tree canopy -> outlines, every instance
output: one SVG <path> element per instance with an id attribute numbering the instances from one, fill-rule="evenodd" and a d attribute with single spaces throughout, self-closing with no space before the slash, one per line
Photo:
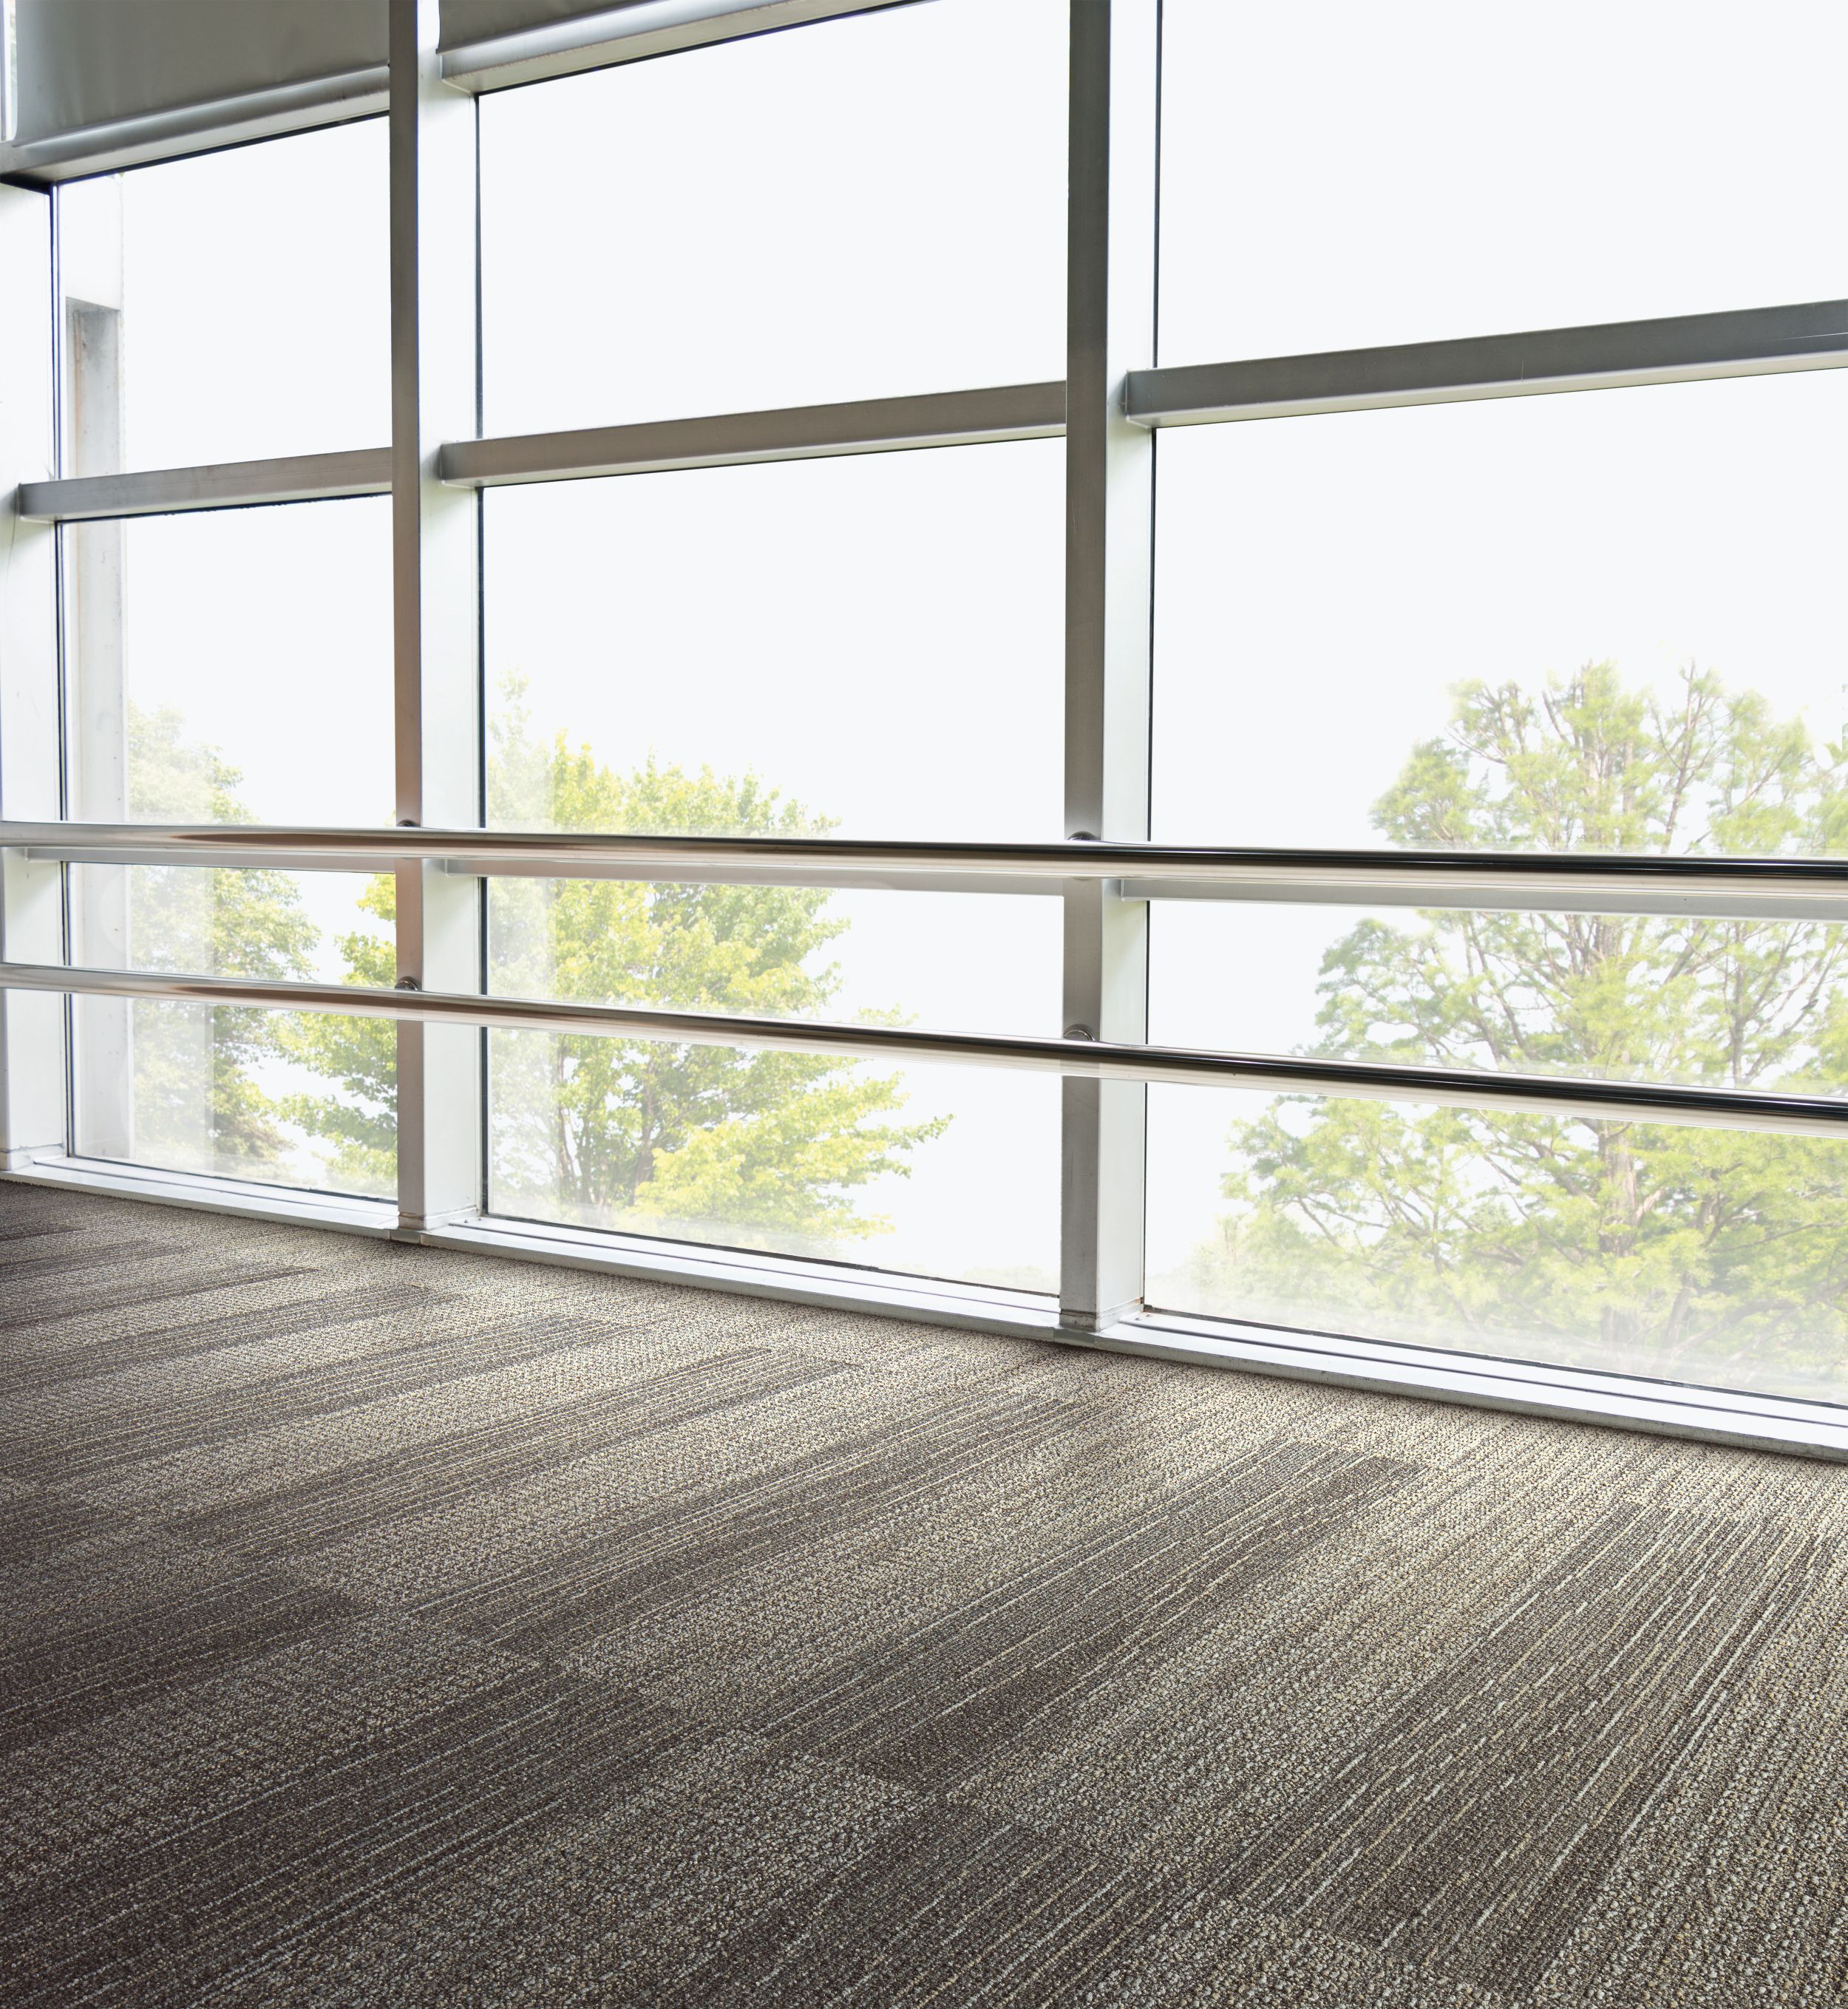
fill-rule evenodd
<path id="1" fill-rule="evenodd" d="M 1848 1347 L 1848 1144 L 1800 1137 L 1325 1098 L 1286 1097 L 1232 1131 L 1228 1213 L 1195 1280 L 1213 1307 L 1304 1325 L 1337 1319 L 1376 1333 L 1698 1379 L 1768 1377 L 1795 1387 L 1832 1383 Z M 1432 1065 L 1836 1093 L 1848 1087 L 1847 931 L 1828 925 L 1701 918 L 1446 911 L 1358 920 L 1323 957 L 1314 1054 Z M 1541 692 L 1475 682 L 1458 689 L 1450 735 L 1416 746 L 1373 817 L 1385 840 L 1403 848 L 1804 854 L 1841 851 L 1848 838 L 1848 767 L 1840 746 L 1816 746 L 1800 723 L 1775 719 L 1765 700 L 1690 668 L 1669 700 L 1629 687 L 1602 662 Z"/>
<path id="2" fill-rule="evenodd" d="M 508 1189 L 552 1196 L 575 1219 L 713 1232 L 729 1241 L 774 1239 L 779 1245 L 878 1235 L 889 1224 L 860 1210 L 855 1191 L 884 1174 L 909 1172 L 909 1154 L 943 1125 L 892 1122 L 903 1100 L 898 1079 L 830 1056 L 516 1033 L 495 1036 L 497 1175 Z M 825 891 L 779 887 L 508 878 L 494 884 L 489 923 L 497 987 L 511 993 L 794 1019 L 828 1016 L 843 983 L 839 964 L 819 958 L 846 930 Z M 489 817 L 498 824 L 644 832 L 814 834 L 832 827 L 749 774 L 730 779 L 649 761 L 620 774 L 560 732 L 549 745 L 534 741 L 517 684 L 507 690 L 491 735 Z"/>
<path id="3" fill-rule="evenodd" d="M 860 1206 L 856 1192 L 881 1175 L 908 1173 L 910 1153 L 943 1126 L 891 1121 L 904 1100 L 898 1079 L 832 1057 L 533 1033 L 498 1033 L 491 1036 L 493 1164 L 497 1205 L 578 1221 L 789 1247 L 878 1235 L 889 1224 Z M 495 989 L 506 994 L 790 1018 L 825 1016 L 842 986 L 839 965 L 819 959 L 848 923 L 830 915 L 826 891 L 787 888 L 510 878 L 490 882 L 490 958 Z M 816 833 L 829 827 L 750 774 L 727 778 L 654 762 L 622 774 L 560 732 L 549 744 L 534 739 L 517 683 L 505 691 L 491 735 L 488 776 L 490 820 L 498 825 L 646 832 Z M 333 1144 L 335 1175 L 351 1182 L 388 1175 L 395 1134 L 395 1033 L 390 1022 L 329 1018 L 296 1020 L 286 1040 L 289 1056 L 339 1084 L 338 1093 L 289 1097 L 289 1118 Z M 389 941 L 358 931 L 339 944 L 351 980 L 389 985 L 393 976 Z M 364 903 L 383 923 L 394 918 L 394 882 L 375 880 Z"/>
<path id="4" fill-rule="evenodd" d="M 252 1069 L 277 1051 L 281 1015 L 257 1009 L 140 1002 L 129 1008 L 133 1059 L 130 1081 L 136 1151 L 161 1161 L 249 1177 L 273 1176 L 289 1149 L 275 1104 L 258 1089 Z M 119 913 L 124 965 L 274 980 L 306 976 L 317 934 L 287 874 L 269 871 L 156 867 L 82 867 L 90 873 L 120 874 L 120 884 L 98 894 Z M 168 707 L 149 711 L 130 706 L 127 721 L 129 807 L 136 817 L 168 823 L 250 821 L 236 793 L 242 776 L 213 749 L 186 739 L 179 714 Z"/>

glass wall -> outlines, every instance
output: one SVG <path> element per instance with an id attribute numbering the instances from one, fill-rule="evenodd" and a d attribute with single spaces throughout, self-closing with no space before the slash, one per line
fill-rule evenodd
<path id="1" fill-rule="evenodd" d="M 390 437 L 386 122 L 378 119 L 68 184 L 57 195 L 62 342 L 62 459 L 66 473 L 89 476 L 384 445 Z M 72 814 L 85 821 L 180 823 L 388 820 L 392 804 L 389 503 L 369 499 L 71 524 L 62 533 L 66 784 Z M 296 1015 L 87 997 L 74 1009 L 73 1143 L 82 1154 L 176 1169 L 383 1194 L 393 1182 L 388 1104 L 374 1107 L 365 1163 L 343 1161 L 313 1108 L 328 1098 L 356 1121 L 363 1107 L 311 1060 L 342 1044 L 345 1023 Z M 391 959 L 386 926 L 353 875 L 77 866 L 69 878 L 71 954 L 79 964 L 281 979 L 338 976 L 349 937 Z"/>
<path id="2" fill-rule="evenodd" d="M 389 283 L 385 120 L 373 119 L 69 183 L 57 193 L 65 343 L 64 471 L 86 475 L 384 445 L 389 441 Z"/>
<path id="3" fill-rule="evenodd" d="M 1158 1087 L 1151 1092 L 1150 1149 L 1174 1192 L 1192 1160 L 1192 1215 L 1216 1214 L 1207 1234 L 1172 1233 L 1182 1214 L 1152 1213 L 1151 1298 L 1176 1309 L 1302 1331 L 1355 1334 L 1506 1358 L 1839 1403 L 1848 1390 L 1848 1141 L 1405 1104 Z"/>
<path id="4" fill-rule="evenodd" d="M 1848 849 L 1848 611 L 1831 558 L 1848 524 L 1829 462 L 1848 388 L 1832 370 L 1458 401 L 1176 429 L 1160 439 L 1152 775 L 1157 840 L 1329 851 L 1819 858 Z M 1290 11 L 1167 0 L 1163 31 L 1160 360 L 1176 363 L 1299 354 L 1836 298 L 1843 290 L 1835 190 L 1789 51 L 1834 48 L 1843 23 L 1813 5 L 1775 7 L 1743 37 L 1661 8 L 1564 11 L 1538 44 L 1511 17 L 1445 4 Z M 1848 1141 L 1445 1104 L 1155 1087 L 1150 1093 L 1147 1297 L 1194 1314 L 1834 1401 L 1848 1372 L 1839 1280 Z M 1151 1038 L 1158 1043 L 1521 1076 L 1663 1082 L 1836 1098 L 1848 1087 L 1840 926 L 1664 902 L 1658 914 L 1340 905 L 1158 902 L 1151 925 Z"/>
<path id="5" fill-rule="evenodd" d="M 1190 0 L 1074 10 L 1068 0 L 934 0 L 725 39 L 715 19 L 650 20 L 649 58 L 423 108 L 418 222 L 479 260 L 416 324 L 388 314 L 387 131 L 376 119 L 71 183 L 57 195 L 59 633 L 44 768 L 80 823 L 250 826 L 253 849 L 221 866 L 73 842 L 60 918 L 79 965 L 385 986 L 414 968 L 438 988 L 771 1022 L 1136 1043 L 1143 999 L 1153 1045 L 1300 1061 L 1304 1093 L 1162 1085 L 1091 1097 L 1008 1068 L 665 1037 L 395 1030 L 390 1022 L 87 997 L 73 1009 L 70 1143 L 84 1156 L 360 1194 L 402 1195 L 406 1223 L 515 1221 L 1043 1292 L 1070 1323 L 1178 1315 L 1836 1401 L 1847 1367 L 1839 1106 L 1848 1110 L 1848 893 L 1793 870 L 1848 857 L 1848 509 L 1832 448 L 1848 420 L 1830 98 L 1844 25 L 1794 0 L 1740 26 L 1569 7 L 1548 34 L 1445 0 L 1291 10 Z M 732 852 L 431 861 L 397 873 L 304 870 L 296 825 L 389 829 L 407 801 L 491 831 L 969 846 L 1109 840 L 1280 854 L 1218 861 L 1221 884 L 984 877 L 968 857 L 799 865 Z M 483 437 L 416 498 L 312 501 L 275 457 L 385 444 L 394 340 L 400 382 Z M 1069 352 L 1107 360 L 1107 397 L 1045 438 Z M 855 441 L 803 407 L 918 397 Z M 124 473 L 141 485 L 103 522 L 67 478 Z M 422 1110 L 400 1133 L 399 1045 L 431 1061 Z M 1766 866 L 1686 894 L 1662 859 Z M 212 510 L 165 467 L 235 479 L 242 508 Z M 1520 1106 L 1490 1111 L 1428 1069 L 1484 1075 Z M 1715 1122 L 1672 1122 L 1686 1088 L 1729 1099 Z M 1594 1079 L 1630 1097 L 1584 1115 L 1562 1093 Z M 1265 371 L 1297 416 L 1248 416 Z"/>
<path id="6" fill-rule="evenodd" d="M 1848 425 L 1848 380 L 1834 370 L 1173 429 L 1160 440 L 1154 834 L 1173 842 L 1559 851 L 1814 853 L 1848 845 L 1834 801 L 1832 749 L 1848 734 L 1848 598 L 1829 556 L 1848 533 L 1848 494 L 1834 474 L 1829 442 Z"/>
<path id="7" fill-rule="evenodd" d="M 1848 53 L 1848 18 L 1814 0 L 1767 0 L 1743 34 L 1737 16 L 1654 0 L 1566 0 L 1548 10 L 1544 34 L 1521 12 L 1456 0 L 1416 0 L 1388 9 L 1354 0 L 1283 8 L 1243 0 L 1165 0 L 1163 6 L 1161 360 L 1176 363 L 1305 353 L 1836 298 L 1843 292 L 1832 81 Z"/>
<path id="8" fill-rule="evenodd" d="M 243 1007 L 91 996 L 74 1001 L 73 1138 L 80 1155 L 172 1170 L 383 1197 L 395 1190 L 395 1039 L 389 1021 Z M 339 873 L 78 864 L 69 868 L 72 961 L 79 966 L 321 983 L 389 983 L 392 981 L 392 881 Z"/>
<path id="9" fill-rule="evenodd" d="M 648 795 L 626 808 L 641 827 L 721 835 L 779 826 L 871 838 L 1045 840 L 1060 835 L 1063 450 L 1046 441 L 499 488 L 484 498 L 489 822 L 506 827 L 586 827 L 573 762 L 586 750 Z"/>
<path id="10" fill-rule="evenodd" d="M 1049 441 L 743 467 L 499 490 L 485 498 L 489 821 L 508 827 L 1042 842 L 1059 834 L 1061 562 L 1062 452 Z M 509 1033 L 491 1040 L 489 1203 L 495 1210 L 1048 1290 L 1056 1276 L 1058 1085 L 991 1069 L 901 1066 Z M 1057 1035 L 1061 916 L 1056 896 L 497 878 L 489 889 L 489 985 L 502 992 L 706 1012 Z"/>
<path id="11" fill-rule="evenodd" d="M 1066 0 L 935 0 L 711 46 L 490 96 L 481 108 L 485 430 L 515 433 L 1054 379 L 1064 375 Z"/>

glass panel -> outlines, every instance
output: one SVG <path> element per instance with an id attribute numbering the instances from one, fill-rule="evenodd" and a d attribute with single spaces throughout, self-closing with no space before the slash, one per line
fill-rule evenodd
<path id="1" fill-rule="evenodd" d="M 65 473 L 82 475 L 383 445 L 390 439 L 387 122 L 377 119 L 69 184 L 59 190 L 60 265 L 68 360 Z"/>
<path id="2" fill-rule="evenodd" d="M 872 838 L 1042 839 L 1062 834 L 1062 446 L 1031 442 L 504 488 L 486 495 L 486 627 L 491 740 L 488 818 L 498 827 L 585 826 L 574 749 L 630 778 L 623 809 L 644 827 L 692 833 L 796 827 Z M 740 779 L 737 793 L 704 781 L 706 769 Z"/>
<path id="3" fill-rule="evenodd" d="M 1150 1090 L 1150 1301 L 1172 1309 L 1789 1396 L 1839 1401 L 1848 1393 L 1848 1141 L 1156 1086 Z"/>
<path id="4" fill-rule="evenodd" d="M 1057 1080 L 986 1069 L 834 1059 L 831 1057 L 527 1033 L 490 1035 L 490 1205 L 491 1212 L 1046 1292 L 1057 1288 L 1059 1092 Z"/>
<path id="5" fill-rule="evenodd" d="M 1848 377 L 1824 373 L 1179 429 L 1162 439 L 1154 770 L 1158 839 L 1225 845 L 1805 853 L 1848 849 L 1848 613 L 1836 558 L 1848 533 L 1848 503 L 1828 444 L 1848 423 Z"/>
<path id="6" fill-rule="evenodd" d="M 73 813 L 87 820 L 388 824 L 393 806 L 389 501 L 383 498 L 83 524 L 64 533 Z"/>
<path id="7" fill-rule="evenodd" d="M 1065 0 L 939 0 L 739 41 L 488 96 L 481 102 L 486 430 L 510 433 L 1062 377 L 1063 374 L 1066 34 Z"/>
<path id="8" fill-rule="evenodd" d="M 1676 917 L 1384 910 L 1178 901 L 1155 903 L 1151 917 L 1151 1038 L 1160 1044 L 1272 1054 L 1304 1053 L 1411 1065 L 1848 1095 L 1848 929 L 1837 925 Z"/>
<path id="9" fill-rule="evenodd" d="M 1848 59 L 1848 13 L 1816 0 L 1770 0 L 1747 16 L 1652 0 L 1566 0 L 1547 11 L 1543 33 L 1526 12 L 1449 0 L 1385 7 L 1355 0 L 1293 8 L 1231 0 L 1165 0 L 1163 30 L 1161 331 L 1163 361 L 1183 363 L 1840 297 L 1848 285 L 1839 222 L 1841 172 L 1836 140 L 1836 82 Z"/>
<path id="10" fill-rule="evenodd" d="M 389 1021 L 91 996 L 76 1000 L 76 1147 L 80 1154 L 183 1171 L 364 1194 L 389 1195 L 395 1181 L 395 1037 Z M 82 866 L 71 867 L 72 960 L 82 966 L 389 985 L 393 978 L 392 881 L 342 873 L 293 873 L 275 870 Z"/>
<path id="11" fill-rule="evenodd" d="M 492 1210 L 1045 1291 L 1056 1284 L 1058 1082 L 990 1070 L 532 1034 L 495 1034 L 491 1040 L 490 1192 Z M 1056 1034 L 1059 995 L 1060 903 L 1050 898 L 511 879 L 490 882 L 490 987 L 498 992 L 761 1015 Z M 638 782 L 596 771 L 608 811 Z"/>

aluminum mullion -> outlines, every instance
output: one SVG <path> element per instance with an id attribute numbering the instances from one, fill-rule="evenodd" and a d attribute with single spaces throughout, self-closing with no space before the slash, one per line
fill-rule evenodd
<path id="1" fill-rule="evenodd" d="M 1125 416 L 1126 379 L 1154 358 L 1158 0 L 1071 0 L 1068 186 L 1065 752 L 1065 826 L 1068 838 L 1138 842 L 1148 836 L 1154 439 Z M 1060 1320 L 1076 1330 L 1097 1331 L 1140 1306 L 1143 1284 L 1147 1097 L 1142 1077 L 1091 1073 L 1066 1079 L 1062 1093 Z M 1147 1031 L 1147 905 L 1123 899 L 1111 881 L 1088 874 L 1066 882 L 1062 953 L 1062 1019 L 1069 1031 L 1103 1042 L 1141 1042 Z"/>
<path id="2" fill-rule="evenodd" d="M 452 441 L 443 448 L 439 466 L 445 482 L 474 487 L 1060 436 L 1065 427 L 1065 385 L 1055 381 L 573 430 L 554 433 Z"/>
<path id="3" fill-rule="evenodd" d="M 17 522 L 0 529 L 0 814 L 58 817 L 62 805 L 62 710 L 59 674 L 57 532 L 46 525 Z M 55 295 L 50 198 L 34 191 L 0 185 L 0 354 L 5 357 L 5 381 L 0 391 L 0 481 L 53 469 L 55 448 Z M 67 1122 L 66 1012 L 58 998 L 0 994 L 0 1168 L 16 1168 L 65 1147 Z M 0 956 L 53 961 L 63 954 L 62 867 L 18 847 L 0 849 Z"/>
<path id="4" fill-rule="evenodd" d="M 465 824 L 479 820 L 481 734 L 477 498 L 444 486 L 437 476 L 441 443 L 477 426 L 477 105 L 440 79 L 438 0 L 389 0 L 392 108 L 390 150 L 395 770 L 399 824 Z M 463 1024 L 401 1019 L 397 1044 L 398 1191 L 400 1223 L 406 1231 L 472 1216 L 481 1201 L 482 1042 Z M 405 856 L 396 874 L 396 957 L 399 984 L 462 992 L 482 984 L 480 883 L 444 872 L 434 859 Z"/>
<path id="5" fill-rule="evenodd" d="M 1403 1065 L 1154 1047 L 1124 1041 L 977 1034 L 456 993 L 94 969 L 0 962 L 0 988 L 105 997 L 161 999 L 374 1017 L 450 1030 L 467 1026 L 637 1039 L 680 1044 L 816 1053 L 889 1061 L 896 1058 L 1054 1074 L 1077 1082 L 1132 1086 L 1151 1081 L 1368 1100 L 1388 1100 L 1580 1118 L 1848 1139 L 1848 1098 L 1511 1074 Z"/>
<path id="6" fill-rule="evenodd" d="M 74 477 L 23 483 L 19 490 L 18 514 L 28 520 L 47 523 L 75 522 L 387 494 L 392 485 L 391 449 L 381 447 L 186 467 Z"/>
<path id="7" fill-rule="evenodd" d="M 1403 406 L 1571 392 L 1836 367 L 1848 364 L 1848 301 L 1836 300 L 1328 353 L 1147 369 L 1131 373 L 1126 395 L 1129 416 L 1147 427 L 1224 422 Z"/>

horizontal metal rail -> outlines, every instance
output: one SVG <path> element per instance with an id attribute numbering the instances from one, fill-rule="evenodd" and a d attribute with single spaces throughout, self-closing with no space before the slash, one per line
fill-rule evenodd
<path id="1" fill-rule="evenodd" d="M 445 49 L 442 60 L 444 80 L 459 88 L 477 93 L 520 85 L 857 12 L 876 11 L 905 0 L 630 0 L 630 4 Z"/>
<path id="2" fill-rule="evenodd" d="M 441 479 L 455 485 L 483 487 L 1061 436 L 1064 431 L 1065 392 L 1062 381 L 449 443 L 441 450 Z"/>
<path id="3" fill-rule="evenodd" d="M 1212 848 L 1080 841 L 1052 844 L 880 842 L 832 838 L 695 836 L 459 829 L 136 824 L 0 820 L 0 843 L 42 859 L 83 863 L 379 872 L 400 861 L 433 859 L 464 873 L 994 891 L 1052 890 L 1062 880 L 1111 880 L 1126 898 L 1207 898 L 1438 909 L 1680 914 L 1821 922 L 1848 921 L 1848 859 Z"/>
<path id="4" fill-rule="evenodd" d="M 1848 1138 L 1848 1099 L 1516 1075 L 1326 1059 L 1245 1054 L 1066 1039 L 930 1032 L 884 1026 L 785 1020 L 557 1001 L 0 962 L 0 988 L 287 1010 L 697 1045 L 818 1053 L 883 1061 L 910 1061 L 1008 1068 L 1091 1079 L 1145 1082 L 1540 1113 L 1568 1117 Z"/>
<path id="5" fill-rule="evenodd" d="M 1838 367 L 1848 363 L 1848 301 L 1830 301 L 1350 350 L 1152 369 L 1130 374 L 1126 400 L 1128 416 L 1149 427 L 1215 423 Z"/>
<path id="6" fill-rule="evenodd" d="M 388 494 L 391 485 L 391 448 L 381 447 L 268 459 L 56 479 L 23 484 L 18 491 L 17 513 L 30 521 L 70 522 Z"/>
<path id="7" fill-rule="evenodd" d="M 438 467 L 443 480 L 461 487 L 491 486 L 1059 437 L 1064 433 L 1064 384 L 1054 381 L 448 443 L 442 448 Z M 389 448 L 378 448 L 246 462 L 42 480 L 21 484 L 16 508 L 30 521 L 73 522 L 389 493 Z"/>
<path id="8" fill-rule="evenodd" d="M 1127 394 L 1130 416 L 1148 426 L 1202 423 L 1848 365 L 1848 301 L 1829 303 L 1314 355 L 1153 370 L 1132 374 Z M 1064 434 L 1065 385 L 1054 381 L 449 442 L 440 449 L 440 478 L 453 485 L 474 487 L 1059 437 Z M 389 449 L 380 448 L 25 483 L 18 491 L 18 512 L 30 519 L 64 522 L 388 493 Z"/>

